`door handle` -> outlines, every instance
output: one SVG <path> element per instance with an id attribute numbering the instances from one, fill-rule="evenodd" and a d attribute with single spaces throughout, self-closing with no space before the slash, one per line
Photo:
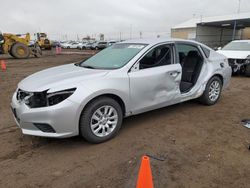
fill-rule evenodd
<path id="1" fill-rule="evenodd" d="M 182 72 L 178 71 L 172 71 L 174 72 L 170 72 L 170 76 L 175 77 L 176 77 Z"/>

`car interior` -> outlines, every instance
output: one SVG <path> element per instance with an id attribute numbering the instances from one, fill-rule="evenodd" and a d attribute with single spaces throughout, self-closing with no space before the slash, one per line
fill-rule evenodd
<path id="1" fill-rule="evenodd" d="M 177 44 L 177 51 L 179 55 L 179 62 L 182 68 L 182 75 L 181 79 L 180 88 L 181 93 L 185 93 L 191 90 L 191 89 L 196 83 L 200 74 L 201 69 L 203 64 L 203 58 L 199 51 L 196 47 L 190 45 L 184 44 Z M 172 49 L 169 45 L 163 45 L 157 47 L 152 50 L 147 54 L 140 60 L 140 65 L 139 70 L 143 69 L 155 67 L 160 66 L 169 65 L 173 62 Z"/>
<path id="2" fill-rule="evenodd" d="M 185 52 L 180 50 L 178 51 L 179 57 L 179 61 L 182 67 L 182 76 L 180 85 L 180 89 L 181 93 L 184 93 L 190 91 L 191 89 L 196 83 L 200 74 L 201 69 L 203 64 L 203 59 L 200 53 L 199 54 L 199 50 L 194 48 L 194 49 Z"/>
<path id="3" fill-rule="evenodd" d="M 152 50 L 146 55 L 142 58 L 140 62 L 140 67 L 138 68 L 143 69 L 150 68 L 154 67 L 167 65 L 171 64 L 172 60 L 171 52 L 171 48 L 169 46 L 165 45 L 157 47 Z"/>

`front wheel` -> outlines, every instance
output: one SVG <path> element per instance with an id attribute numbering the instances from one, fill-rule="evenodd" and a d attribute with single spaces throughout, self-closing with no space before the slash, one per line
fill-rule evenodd
<path id="1" fill-rule="evenodd" d="M 122 110 L 118 102 L 117 102 L 111 98 L 107 97 L 102 97 L 93 101 L 89 104 L 86 107 L 83 111 L 80 120 L 80 132 L 83 137 L 88 141 L 92 143 L 99 143 L 104 142 L 114 137 L 118 132 L 121 127 L 123 116 Z"/>
<path id="2" fill-rule="evenodd" d="M 222 89 L 222 82 L 220 78 L 216 76 L 214 76 L 209 80 L 207 84 L 204 92 L 202 96 L 199 98 L 200 102 L 206 105 L 212 105 L 216 104 L 220 97 Z"/>
<path id="3" fill-rule="evenodd" d="M 29 57 L 30 55 L 30 50 L 28 46 L 22 43 L 17 42 L 17 43 L 14 44 L 11 48 L 11 52 L 10 54 L 16 58 L 19 59 L 24 59 Z"/>

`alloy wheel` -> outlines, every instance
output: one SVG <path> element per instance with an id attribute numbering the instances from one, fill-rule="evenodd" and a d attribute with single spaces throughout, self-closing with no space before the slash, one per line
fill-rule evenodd
<path id="1" fill-rule="evenodd" d="M 118 114 L 115 108 L 111 106 L 107 105 L 99 108 L 94 112 L 91 118 L 90 124 L 91 128 L 92 131 L 95 136 L 102 137 L 108 136 L 109 134 L 113 132 L 117 125 L 118 121 Z"/>
<path id="2" fill-rule="evenodd" d="M 215 101 L 218 99 L 220 94 L 221 88 L 219 81 L 215 80 L 211 83 L 211 84 L 209 88 L 209 99 L 214 102 Z"/>

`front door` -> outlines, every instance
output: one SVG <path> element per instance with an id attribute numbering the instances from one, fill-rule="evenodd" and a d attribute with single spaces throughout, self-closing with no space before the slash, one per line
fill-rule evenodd
<path id="1" fill-rule="evenodd" d="M 177 63 L 175 64 L 172 45 L 168 44 L 164 44 L 153 48 L 132 67 L 131 71 L 128 73 L 130 81 L 130 88 L 131 108 L 133 114 L 139 113 L 161 107 L 173 104 L 179 101 L 181 96 L 179 87 L 181 79 L 181 66 Z"/>

